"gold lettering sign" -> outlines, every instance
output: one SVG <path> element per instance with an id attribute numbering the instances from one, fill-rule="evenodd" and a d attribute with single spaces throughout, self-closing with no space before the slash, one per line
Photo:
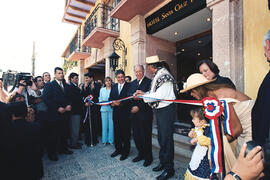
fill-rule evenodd
<path id="1" fill-rule="evenodd" d="M 180 4 L 176 4 L 174 8 L 174 9 L 176 12 L 179 11 L 188 5 L 188 1 L 186 1 Z"/>
<path id="2" fill-rule="evenodd" d="M 189 14 L 189 5 L 190 7 L 190 11 L 195 11 L 195 12 L 205 7 L 206 7 L 206 0 L 179 0 L 177 1 L 172 1 L 158 11 L 152 15 L 146 18 L 146 23 L 147 28 L 151 28 L 157 24 L 161 23 L 163 20 L 171 22 L 175 22 L 174 19 L 179 19 L 177 18 L 181 16 L 182 13 L 184 14 L 182 16 L 186 16 L 186 14 Z M 162 24 L 163 27 L 166 22 Z"/>
<path id="3" fill-rule="evenodd" d="M 165 13 L 163 13 L 161 14 L 162 20 L 166 18 L 174 13 L 173 10 L 171 10 Z"/>
<path id="4" fill-rule="evenodd" d="M 152 20 L 148 23 L 147 22 L 147 27 L 150 27 L 160 21 L 160 19 L 161 18 L 157 17 L 156 18 Z"/>

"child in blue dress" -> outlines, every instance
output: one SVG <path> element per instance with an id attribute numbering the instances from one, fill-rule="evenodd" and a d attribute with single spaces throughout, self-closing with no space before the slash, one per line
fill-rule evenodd
<path id="1" fill-rule="evenodd" d="M 195 128 L 194 128 L 189 132 L 188 136 L 192 138 L 191 140 L 191 144 L 196 145 L 196 146 L 193 152 L 192 157 L 186 172 L 185 175 L 185 180 L 209 179 L 211 171 L 210 166 L 208 155 L 209 149 L 211 147 L 210 132 L 210 126 L 204 116 L 204 114 L 202 108 L 198 108 L 198 109 L 191 110 L 192 121 L 194 124 Z"/>

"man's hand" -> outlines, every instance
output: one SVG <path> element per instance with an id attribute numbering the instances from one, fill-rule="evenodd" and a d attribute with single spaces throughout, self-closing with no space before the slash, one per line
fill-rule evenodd
<path id="1" fill-rule="evenodd" d="M 62 114 L 65 113 L 65 109 L 63 107 L 59 107 L 58 110 L 58 112 Z"/>
<path id="2" fill-rule="evenodd" d="M 139 107 L 137 106 L 133 106 L 131 110 L 131 113 L 137 113 L 139 111 Z"/>
<path id="3" fill-rule="evenodd" d="M 93 81 L 91 84 L 91 89 L 92 91 L 95 87 L 95 85 Z"/>
<path id="4" fill-rule="evenodd" d="M 20 86 L 24 87 L 28 85 L 26 84 L 25 80 L 20 80 L 19 82 L 19 86 Z"/>
<path id="5" fill-rule="evenodd" d="M 259 179 L 264 176 L 263 172 L 262 172 L 264 168 L 263 163 L 263 155 L 262 148 L 259 146 L 258 146 L 254 148 L 244 157 L 245 152 L 246 150 L 247 144 L 244 144 L 242 148 L 241 149 L 239 156 L 231 171 L 232 171 L 240 176 L 241 179 L 246 180 L 250 180 Z"/>
<path id="6" fill-rule="evenodd" d="M 138 97 L 136 93 L 136 91 L 133 95 L 133 99 L 136 100 L 140 100 L 142 99 Z"/>
<path id="7" fill-rule="evenodd" d="M 86 90 L 89 84 L 89 82 L 87 81 L 85 81 L 84 88 Z"/>
<path id="8" fill-rule="evenodd" d="M 36 85 L 31 78 L 32 86 L 31 84 L 30 89 L 34 90 L 35 91 L 39 90 L 38 89 Z"/>
<path id="9" fill-rule="evenodd" d="M 71 105 L 67 105 L 65 108 L 65 111 L 71 111 L 72 108 Z"/>
<path id="10" fill-rule="evenodd" d="M 135 92 L 135 96 L 141 96 L 145 94 L 146 93 L 140 90 L 138 90 Z"/>
<path id="11" fill-rule="evenodd" d="M 120 105 L 120 101 L 116 100 L 117 101 L 112 101 L 113 106 L 119 106 Z"/>

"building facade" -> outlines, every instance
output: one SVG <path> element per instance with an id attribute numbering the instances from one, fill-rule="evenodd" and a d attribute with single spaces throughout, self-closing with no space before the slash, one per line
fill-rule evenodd
<path id="1" fill-rule="evenodd" d="M 80 75 L 88 71 L 94 71 L 96 75 L 96 79 L 102 79 L 106 76 L 114 77 L 114 72 L 112 67 L 115 63 L 109 58 L 114 51 L 119 55 L 116 69 L 121 69 L 125 70 L 126 74 L 134 78 L 133 66 L 137 64 L 145 64 L 145 58 L 149 56 L 156 55 L 165 60 L 169 65 L 172 73 L 179 83 L 184 80 L 191 74 L 197 71 L 196 66 L 197 62 L 203 59 L 210 59 L 218 65 L 221 75 L 229 77 L 235 84 L 238 90 L 244 92 L 251 97 L 255 98 L 260 84 L 264 76 L 269 69 L 265 63 L 262 43 L 263 37 L 269 27 L 268 22 L 270 22 L 270 13 L 267 0 L 258 1 L 246 0 L 146 0 L 67 0 L 64 14 L 63 21 L 77 25 L 78 29 L 62 56 L 71 60 L 78 61 Z"/>

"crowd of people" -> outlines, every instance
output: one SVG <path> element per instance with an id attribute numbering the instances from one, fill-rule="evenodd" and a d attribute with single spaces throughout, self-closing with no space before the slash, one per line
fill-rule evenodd
<path id="1" fill-rule="evenodd" d="M 59 153 L 69 155 L 73 153 L 72 149 L 81 149 L 83 145 L 79 140 L 84 140 L 86 146 L 92 147 L 99 143 L 99 136 L 101 136 L 101 142 L 104 146 L 109 145 L 114 146 L 115 151 L 110 155 L 113 159 L 120 154 L 120 161 L 126 160 L 130 152 L 130 140 L 132 134 L 137 150 L 137 156 L 131 161 L 135 163 L 144 159 L 143 167 L 147 167 L 153 163 L 152 149 L 152 124 L 154 116 L 157 122 L 158 140 L 160 146 L 159 155 L 159 163 L 152 171 L 163 171 L 156 179 L 163 180 L 174 176 L 174 123 L 176 116 L 176 104 L 169 101 L 160 101 L 160 99 L 173 100 L 177 99 L 179 94 L 179 88 L 175 79 L 171 74 L 168 65 L 157 56 L 146 57 L 146 64 L 149 71 L 153 76 L 152 80 L 145 76 L 145 70 L 143 65 L 135 65 L 134 72 L 136 79 L 132 81 L 130 76 L 125 76 L 125 72 L 121 70 L 116 70 L 115 75 L 116 83 L 109 77 L 104 78 L 104 82 L 100 80 L 95 81 L 93 72 L 84 73 L 84 83 L 79 85 L 79 75 L 73 72 L 69 76 L 67 82 L 64 78 L 63 68 L 58 67 L 54 68 L 54 80 L 51 81 L 51 75 L 45 71 L 42 76 L 37 76 L 28 82 L 24 79 L 19 79 L 15 88 L 10 94 L 5 91 L 0 79 L 0 113 L 1 119 L 0 123 L 1 163 L 2 176 L 11 179 L 40 179 L 43 175 L 42 156 L 46 152 L 50 161 L 57 161 Z M 219 75 L 219 70 L 216 64 L 209 60 L 203 60 L 198 63 L 198 72 L 189 76 L 180 93 L 190 93 L 195 99 L 200 100 L 206 97 L 213 97 L 217 99 L 228 101 L 230 110 L 232 134 L 222 133 L 225 164 L 227 174 L 225 179 L 248 179 L 269 178 L 268 171 L 265 165 L 262 147 L 267 141 L 269 130 L 269 120 L 267 110 L 269 102 L 270 74 L 268 73 L 260 87 L 256 101 L 239 91 L 230 79 Z M 194 125 L 188 135 L 191 139 L 191 144 L 196 145 L 190 162 L 185 175 L 185 179 L 207 179 L 215 177 L 211 172 L 211 163 L 209 153 L 211 148 L 209 120 L 205 117 L 202 108 L 191 109 L 192 121 Z M 270 64 L 270 30 L 264 37 L 265 56 Z M 245 152 L 247 147 L 246 143 L 251 140 L 256 141 L 259 146 L 255 147 L 247 155 Z M 99 102 L 106 103 L 101 106 L 97 104 Z M 122 99 L 128 97 L 132 98 L 122 101 Z"/>

